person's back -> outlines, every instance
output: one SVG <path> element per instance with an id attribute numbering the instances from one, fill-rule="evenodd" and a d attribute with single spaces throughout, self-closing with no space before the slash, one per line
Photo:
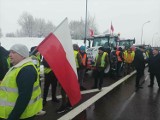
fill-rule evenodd
<path id="1" fill-rule="evenodd" d="M 150 57 L 149 60 L 149 72 L 158 73 L 160 73 L 160 69 L 159 71 L 160 67 L 160 54 L 158 54 L 158 55 Z"/>
<path id="2" fill-rule="evenodd" d="M 114 50 L 110 52 L 110 60 L 111 68 L 112 70 L 116 70 L 117 68 L 117 64 L 118 60 L 116 54 L 116 50 Z"/>
<path id="3" fill-rule="evenodd" d="M 133 61 L 136 68 L 140 68 L 139 69 L 144 67 L 145 65 L 145 63 L 143 53 L 141 50 L 137 49 L 135 52 L 134 61 Z"/>

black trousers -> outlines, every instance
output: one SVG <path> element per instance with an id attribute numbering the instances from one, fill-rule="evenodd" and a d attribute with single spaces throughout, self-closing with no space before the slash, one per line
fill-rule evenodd
<path id="1" fill-rule="evenodd" d="M 152 73 L 151 71 L 150 76 L 150 85 L 153 86 L 154 84 L 154 78 L 155 76 L 157 81 L 159 88 L 160 86 L 160 73 Z"/>
<path id="2" fill-rule="evenodd" d="M 136 69 L 137 72 L 136 77 L 136 85 L 134 86 L 138 87 L 140 85 L 140 81 L 142 77 L 144 74 L 144 69 Z"/>
<path id="3" fill-rule="evenodd" d="M 95 80 L 94 85 L 95 88 L 100 87 L 102 87 L 104 75 L 104 70 L 100 70 L 96 69 L 94 72 L 94 76 Z"/>
<path id="4" fill-rule="evenodd" d="M 56 91 L 57 83 L 57 79 L 53 72 L 52 71 L 47 74 L 45 74 L 44 90 L 43 96 L 43 100 L 46 101 L 49 89 L 49 88 L 51 84 L 51 88 L 52 100 L 56 98 Z"/>
<path id="5" fill-rule="evenodd" d="M 120 76 L 121 75 L 122 67 L 122 62 L 118 61 L 117 64 L 117 71 L 116 69 L 117 76 Z"/>
<path id="6" fill-rule="evenodd" d="M 61 106 L 66 107 L 68 103 L 69 105 L 70 103 L 68 97 L 66 93 L 62 87 L 61 88 L 62 101 Z"/>

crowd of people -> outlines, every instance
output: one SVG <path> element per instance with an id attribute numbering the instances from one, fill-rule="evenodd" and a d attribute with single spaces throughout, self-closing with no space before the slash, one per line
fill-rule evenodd
<path id="1" fill-rule="evenodd" d="M 16 44 L 11 47 L 9 51 L 5 50 L 1 45 L 0 48 L 0 108 L 0 120 L 34 120 L 36 115 L 44 115 L 47 111 L 43 111 L 43 107 L 47 104 L 47 98 L 50 85 L 51 85 L 51 97 L 53 102 L 58 103 L 61 101 L 56 98 L 57 86 L 58 81 L 54 73 L 43 56 L 36 50 L 36 46 L 32 47 L 29 55 L 29 49 L 24 45 L 20 44 Z M 160 86 L 160 56 L 158 48 L 147 50 L 142 46 L 142 47 L 135 49 L 134 47 L 130 48 L 122 49 L 121 47 L 113 49 L 110 53 L 106 52 L 105 47 L 99 47 L 95 60 L 92 64 L 94 67 L 94 84 L 92 88 L 102 90 L 103 82 L 105 75 L 105 70 L 107 65 L 110 64 L 111 68 L 109 74 L 118 78 L 131 73 L 131 71 L 135 70 L 137 71 L 136 75 L 135 86 L 137 90 L 143 86 L 139 83 L 141 79 L 144 74 L 145 64 L 148 63 L 149 70 L 150 74 L 150 83 L 147 87 L 153 87 L 154 83 L 154 77 L 156 77 L 159 88 Z M 77 44 L 73 44 L 73 48 L 75 61 L 77 70 L 78 79 L 80 90 L 86 90 L 83 84 L 87 67 L 87 63 L 88 59 L 85 46 L 78 46 Z M 61 113 L 67 110 L 72 109 L 72 107 L 66 94 L 62 87 L 60 90 L 62 95 L 61 106 L 57 109 L 57 113 Z M 44 65 L 44 76 L 40 75 L 40 65 Z M 42 88 L 41 80 L 44 77 L 44 85 Z M 42 96 L 41 89 L 43 88 L 43 94 Z"/>

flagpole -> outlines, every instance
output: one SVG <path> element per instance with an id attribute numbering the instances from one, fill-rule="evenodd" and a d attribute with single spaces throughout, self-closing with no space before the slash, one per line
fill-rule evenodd
<path id="1" fill-rule="evenodd" d="M 86 12 L 85 16 L 86 14 L 85 19 L 85 33 L 84 42 L 86 48 L 86 43 L 87 31 L 87 6 L 88 0 L 86 0 Z"/>

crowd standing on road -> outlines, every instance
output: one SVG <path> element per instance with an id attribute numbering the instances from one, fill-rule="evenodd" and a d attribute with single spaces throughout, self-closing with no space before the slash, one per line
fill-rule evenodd
<path id="1" fill-rule="evenodd" d="M 50 85 L 51 85 L 51 93 L 52 101 L 56 103 L 61 102 L 56 98 L 57 90 L 57 83 L 58 81 L 54 73 L 51 69 L 47 62 L 39 53 L 36 49 L 36 46 L 31 49 L 31 55 L 29 58 L 29 52 L 26 46 L 20 44 L 16 44 L 11 47 L 9 52 L 4 48 L 0 45 L 0 81 L 3 81 L 0 85 L 0 120 L 25 120 L 25 119 L 29 120 L 33 120 L 36 115 L 44 115 L 46 112 L 42 110 L 47 103 L 47 98 Z M 147 87 L 153 87 L 154 83 L 154 76 L 157 80 L 158 86 L 160 86 L 160 70 L 159 72 L 160 64 L 160 55 L 158 49 L 154 48 L 153 51 L 150 48 L 147 52 L 143 46 L 137 49 L 132 48 L 128 48 L 122 49 L 121 47 L 117 48 L 116 47 L 110 52 L 106 52 L 104 47 L 100 47 L 93 63 L 94 68 L 93 70 L 94 84 L 92 88 L 102 90 L 103 84 L 103 79 L 105 75 L 104 71 L 107 65 L 110 64 L 110 72 L 107 74 L 111 74 L 111 77 L 115 76 L 116 79 L 131 73 L 134 69 L 138 72 L 136 74 L 135 87 L 137 91 L 141 87 L 140 81 L 143 77 L 144 74 L 145 64 L 148 63 L 150 75 L 150 85 Z M 85 78 L 85 74 L 87 70 L 87 55 L 85 46 L 78 46 L 77 44 L 73 44 L 73 48 L 75 61 L 76 65 L 79 84 L 81 90 L 87 90 L 83 83 Z M 56 113 L 62 113 L 72 108 L 70 104 L 69 100 L 65 92 L 61 86 L 60 89 L 60 94 L 62 95 L 61 106 L 57 109 Z M 44 65 L 44 85 L 42 88 L 40 70 L 40 65 Z M 43 87 L 43 94 L 40 92 Z M 5 98 L 9 95 L 10 97 Z M 43 97 L 43 103 L 42 100 L 42 95 Z M 8 92 L 12 91 L 13 93 Z"/>

